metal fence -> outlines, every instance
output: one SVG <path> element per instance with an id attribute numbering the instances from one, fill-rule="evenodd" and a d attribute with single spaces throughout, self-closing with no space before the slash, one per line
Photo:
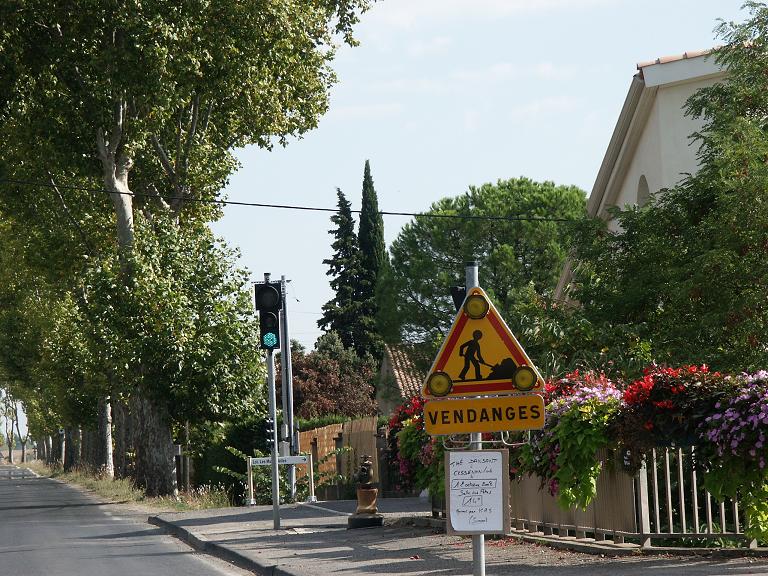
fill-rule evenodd
<path id="1" fill-rule="evenodd" d="M 727 540 L 755 549 L 758 542 L 746 538 L 743 533 L 745 519 L 741 515 L 738 503 L 734 501 L 717 502 L 704 488 L 693 465 L 694 448 L 659 448 L 651 451 L 645 459 L 646 463 L 635 476 L 625 473 L 617 456 L 606 452 L 602 453 L 603 468 L 597 480 L 597 496 L 586 510 L 575 509 L 563 510 L 536 477 L 525 477 L 512 482 L 510 500 L 512 524 L 519 531 L 564 537 L 591 538 L 598 540 L 611 540 L 616 543 L 635 542 L 644 547 L 651 547 L 655 542 L 663 544 L 704 543 L 723 545 Z"/>

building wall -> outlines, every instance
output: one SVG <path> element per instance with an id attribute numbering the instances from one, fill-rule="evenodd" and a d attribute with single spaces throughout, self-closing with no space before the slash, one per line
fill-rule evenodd
<path id="1" fill-rule="evenodd" d="M 700 79 L 659 87 L 653 104 L 634 153 L 622 182 L 615 204 L 622 207 L 628 204 L 636 204 L 638 199 L 638 188 L 641 176 L 645 176 L 651 195 L 663 188 L 671 188 L 684 179 L 686 173 L 695 173 L 698 168 L 697 154 L 698 148 L 697 144 L 692 142 L 690 135 L 701 128 L 703 123 L 701 119 L 694 119 L 684 114 L 685 101 L 699 88 L 713 84 L 722 77 Z M 611 228 L 616 229 L 615 223 L 611 222 Z"/>

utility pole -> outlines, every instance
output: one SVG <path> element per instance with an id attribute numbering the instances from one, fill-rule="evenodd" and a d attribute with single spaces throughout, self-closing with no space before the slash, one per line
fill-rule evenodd
<path id="1" fill-rule="evenodd" d="M 299 437 L 294 425 L 293 403 L 292 367 L 290 339 L 288 325 L 287 302 L 287 281 L 284 274 L 281 278 L 282 303 L 281 318 L 281 355 L 282 403 L 283 415 L 287 429 L 287 434 L 281 435 L 288 438 L 289 450 L 288 455 L 295 455 L 299 453 Z M 293 501 L 296 497 L 296 467 L 291 463 L 288 467 L 288 477 L 290 489 L 290 496 Z"/>
<path id="2" fill-rule="evenodd" d="M 473 553 L 473 576 L 485 576 L 485 563 L 484 534 L 472 535 Z M 478 261 L 468 261 L 465 266 L 465 287 L 467 294 L 471 288 L 479 287 Z M 470 449 L 477 450 L 482 450 L 482 433 L 471 433 L 470 440 Z"/>

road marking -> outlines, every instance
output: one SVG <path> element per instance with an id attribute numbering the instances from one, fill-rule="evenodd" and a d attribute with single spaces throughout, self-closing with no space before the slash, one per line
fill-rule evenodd
<path id="1" fill-rule="evenodd" d="M 300 506 L 305 507 L 313 508 L 319 510 L 332 513 L 337 515 L 346 516 L 352 516 L 352 514 L 334 510 L 332 509 L 323 507 L 318 505 L 306 503 L 299 503 Z"/>

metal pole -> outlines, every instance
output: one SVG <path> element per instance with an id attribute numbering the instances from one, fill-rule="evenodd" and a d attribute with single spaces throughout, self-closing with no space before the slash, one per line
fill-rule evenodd
<path id="1" fill-rule="evenodd" d="M 473 553 L 473 576 L 485 576 L 485 563 L 484 534 L 472 535 Z M 478 261 L 468 261 L 465 266 L 465 286 L 468 293 L 471 288 L 479 287 Z M 470 448 L 474 450 L 482 450 L 482 433 L 472 433 L 470 440 Z"/>
<path id="2" fill-rule="evenodd" d="M 287 307 L 287 281 L 283 274 L 281 280 L 282 301 L 281 320 L 281 364 L 283 417 L 288 428 L 289 442 L 289 455 L 295 455 L 299 453 L 298 436 L 294 430 L 293 403 L 292 367 Z M 288 476 L 291 500 L 296 500 L 296 467 L 292 463 L 288 468 Z"/>
<path id="3" fill-rule="evenodd" d="M 317 502 L 317 498 L 315 496 L 314 473 L 313 464 L 313 459 L 311 451 L 308 455 L 308 463 L 309 485 L 309 498 L 308 502 L 312 503 Z"/>
<path id="4" fill-rule="evenodd" d="M 247 459 L 248 493 L 248 506 L 255 506 L 256 503 L 254 499 L 253 482 L 253 474 L 252 461 L 249 455 Z"/>
<path id="5" fill-rule="evenodd" d="M 270 348 L 267 352 L 268 381 L 269 407 L 270 417 L 273 423 L 272 430 L 272 440 L 271 457 L 272 479 L 273 522 L 275 531 L 280 529 L 279 494 L 278 444 L 278 440 L 276 420 L 276 396 L 275 385 L 274 362 L 274 353 Z"/>

